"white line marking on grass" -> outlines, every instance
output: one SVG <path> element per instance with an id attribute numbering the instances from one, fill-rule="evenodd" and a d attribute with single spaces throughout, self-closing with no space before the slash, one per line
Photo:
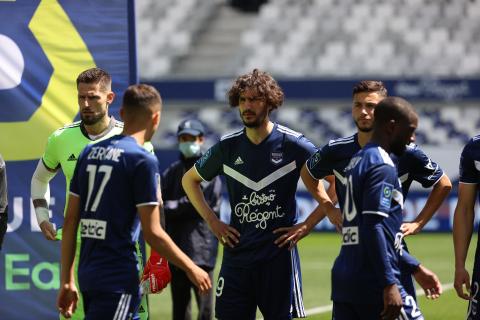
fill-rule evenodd
<path id="1" fill-rule="evenodd" d="M 315 315 L 316 314 L 320 314 L 332 311 L 333 306 L 334 305 L 330 304 L 328 305 L 322 306 L 309 309 L 305 310 L 307 316 Z M 453 283 L 448 283 L 446 284 L 442 284 L 443 292 L 453 289 Z M 417 289 L 416 291 L 416 295 L 419 296 L 424 296 L 425 294 L 423 290 L 424 289 Z M 263 320 L 263 318 L 256 318 L 259 320 Z"/>

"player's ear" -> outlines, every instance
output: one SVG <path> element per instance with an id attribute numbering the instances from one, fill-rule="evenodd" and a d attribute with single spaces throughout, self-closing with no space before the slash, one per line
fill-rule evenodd
<path id="1" fill-rule="evenodd" d="M 155 127 L 157 127 L 159 125 L 161 118 L 161 112 L 159 111 L 157 111 L 152 114 L 152 121 Z"/>
<path id="2" fill-rule="evenodd" d="M 125 112 L 123 107 L 121 107 L 119 111 L 120 116 L 123 122 L 124 120 L 125 122 L 124 115 L 125 117 Z"/>
<path id="3" fill-rule="evenodd" d="M 115 97 L 115 93 L 112 91 L 110 91 L 107 95 L 107 103 L 108 105 L 112 104 Z"/>

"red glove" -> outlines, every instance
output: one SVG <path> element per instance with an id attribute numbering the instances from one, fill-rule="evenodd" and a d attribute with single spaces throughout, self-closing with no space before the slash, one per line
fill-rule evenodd
<path id="1" fill-rule="evenodd" d="M 144 294 L 153 294 L 160 293 L 168 284 L 171 280 L 171 273 L 168 265 L 168 261 L 164 257 L 160 255 L 156 252 L 152 250 L 144 270 L 140 285 L 142 289 Z"/>

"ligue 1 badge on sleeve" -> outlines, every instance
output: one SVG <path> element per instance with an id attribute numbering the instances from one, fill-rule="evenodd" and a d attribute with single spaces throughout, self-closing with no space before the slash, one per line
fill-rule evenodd
<path id="1" fill-rule="evenodd" d="M 271 162 L 274 164 L 278 164 L 282 162 L 283 158 L 283 153 L 281 152 L 272 152 L 271 155 Z"/>

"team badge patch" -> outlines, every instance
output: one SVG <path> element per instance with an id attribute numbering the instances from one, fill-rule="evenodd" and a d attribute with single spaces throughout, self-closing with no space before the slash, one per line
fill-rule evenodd
<path id="1" fill-rule="evenodd" d="M 317 163 L 321 160 L 321 156 L 319 152 L 316 152 L 308 161 L 308 165 L 309 169 L 310 169 L 314 168 Z"/>
<path id="2" fill-rule="evenodd" d="M 272 152 L 271 155 L 271 162 L 275 164 L 278 164 L 282 162 L 283 160 L 283 153 L 281 152 Z"/>
<path id="3" fill-rule="evenodd" d="M 381 188 L 380 203 L 380 207 L 384 209 L 390 209 L 391 205 L 392 196 L 393 192 L 393 187 L 391 184 L 383 183 Z"/>

